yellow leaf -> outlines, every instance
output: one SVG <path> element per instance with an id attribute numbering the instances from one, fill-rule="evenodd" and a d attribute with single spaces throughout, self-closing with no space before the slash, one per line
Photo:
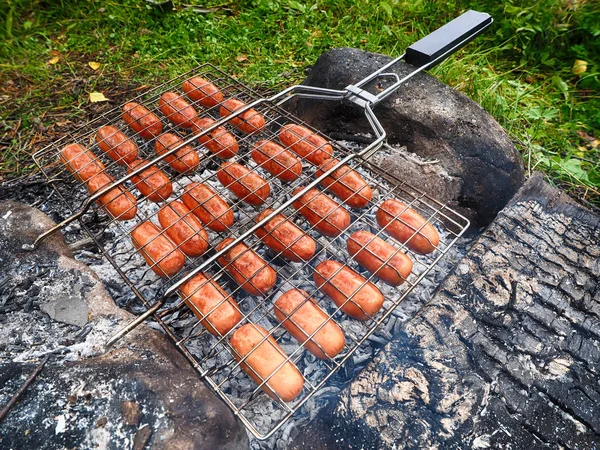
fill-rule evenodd
<path id="1" fill-rule="evenodd" d="M 60 57 L 56 56 L 52 58 L 48 61 L 49 64 L 54 65 L 58 63 L 59 62 L 59 58 Z"/>
<path id="2" fill-rule="evenodd" d="M 108 101 L 108 100 L 104 95 L 103 93 L 99 92 L 90 92 L 89 95 L 90 102 L 94 103 Z"/>
<path id="3" fill-rule="evenodd" d="M 90 67 L 94 70 L 98 70 L 101 66 L 101 64 L 97 62 L 91 61 L 93 62 L 88 62 L 89 67 Z"/>
<path id="4" fill-rule="evenodd" d="M 593 149 L 594 149 L 598 147 L 599 145 L 600 147 L 600 140 L 596 139 L 591 142 L 591 145 Z"/>
<path id="5" fill-rule="evenodd" d="M 239 62 L 244 62 L 248 61 L 248 59 L 246 55 L 243 54 L 238 56 L 234 59 Z"/>
<path id="6" fill-rule="evenodd" d="M 586 62 L 588 61 L 580 60 L 575 60 L 572 70 L 573 74 L 580 75 L 586 72 L 588 63 Z"/>

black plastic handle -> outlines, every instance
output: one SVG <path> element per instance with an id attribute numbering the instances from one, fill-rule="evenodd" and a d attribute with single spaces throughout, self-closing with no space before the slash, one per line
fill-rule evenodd
<path id="1" fill-rule="evenodd" d="M 417 67 L 420 67 L 435 60 L 435 62 L 432 66 L 442 61 L 453 52 L 461 48 L 473 39 L 489 26 L 493 21 L 492 17 L 488 14 L 470 10 L 436 30 L 407 48 L 405 58 L 406 62 Z"/>

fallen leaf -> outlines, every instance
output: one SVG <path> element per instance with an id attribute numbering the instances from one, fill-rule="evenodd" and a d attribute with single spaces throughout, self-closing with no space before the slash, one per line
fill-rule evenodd
<path id="1" fill-rule="evenodd" d="M 246 55 L 243 54 L 238 56 L 234 59 L 239 62 L 244 62 L 248 61 L 248 59 Z"/>
<path id="2" fill-rule="evenodd" d="M 92 62 L 88 62 L 89 67 L 90 67 L 94 70 L 98 70 L 101 66 L 101 64 L 97 62 L 91 61 Z"/>
<path id="3" fill-rule="evenodd" d="M 586 72 L 588 64 L 587 61 L 581 60 L 575 60 L 575 61 L 572 68 L 572 72 L 577 75 L 580 75 Z"/>
<path id="4" fill-rule="evenodd" d="M 48 64 L 54 65 L 58 63 L 59 62 L 59 58 L 60 57 L 56 56 L 52 58 L 48 61 Z"/>
<path id="5" fill-rule="evenodd" d="M 99 92 L 90 92 L 89 95 L 90 102 L 94 103 L 108 101 L 108 98 L 105 97 L 103 93 Z"/>

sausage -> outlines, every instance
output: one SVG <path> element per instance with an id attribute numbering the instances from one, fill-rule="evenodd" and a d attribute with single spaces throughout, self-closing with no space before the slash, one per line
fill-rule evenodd
<path id="1" fill-rule="evenodd" d="M 173 154 L 165 157 L 165 162 L 174 170 L 180 173 L 187 173 L 196 169 L 200 162 L 200 158 L 197 152 L 189 145 L 185 145 Z M 183 143 L 183 140 L 176 135 L 171 133 L 164 133 L 157 138 L 154 145 L 156 153 L 160 156 L 164 154 L 168 151 Z"/>
<path id="2" fill-rule="evenodd" d="M 362 230 L 352 234 L 347 242 L 347 249 L 349 254 L 360 264 L 370 272 L 383 281 L 393 286 L 397 286 L 403 283 L 407 279 L 411 272 L 413 264 L 410 258 L 405 254 L 379 237 L 367 231 Z"/>
<path id="3" fill-rule="evenodd" d="M 228 189 L 241 200 L 252 205 L 258 206 L 263 204 L 270 195 L 270 186 L 268 182 L 255 172 L 237 163 L 231 162 L 224 162 L 217 173 L 217 177 L 221 184 Z"/>
<path id="4" fill-rule="evenodd" d="M 342 331 L 335 321 L 328 316 L 305 291 L 298 289 L 292 289 L 279 297 L 274 306 L 274 314 L 288 332 L 318 358 L 323 359 L 332 358 L 341 352 L 345 344 L 345 338 Z M 308 337 L 318 329 L 319 330 L 309 341 Z"/>
<path id="5" fill-rule="evenodd" d="M 315 254 L 316 248 L 316 243 L 311 237 L 299 228 L 282 214 L 278 214 L 263 226 L 254 231 L 261 241 L 276 252 L 281 254 L 286 258 L 292 261 L 297 262 L 308 261 Z M 259 222 L 274 211 L 271 209 L 267 209 L 258 215 L 255 222 Z"/>
<path id="6" fill-rule="evenodd" d="M 215 106 L 222 102 L 224 97 L 221 91 L 213 84 L 201 77 L 193 77 L 183 82 L 182 87 L 186 95 L 191 99 L 198 102 L 206 108 L 210 108 Z"/>
<path id="7" fill-rule="evenodd" d="M 123 106 L 122 118 L 136 133 L 144 139 L 149 140 L 159 136 L 162 132 L 162 124 L 159 118 L 142 105 L 134 102 L 129 102 Z"/>
<path id="8" fill-rule="evenodd" d="M 178 94 L 174 92 L 165 92 L 160 96 L 158 103 L 159 108 L 166 118 L 175 125 L 184 128 L 191 128 L 193 122 L 198 116 L 197 111 Z"/>
<path id="9" fill-rule="evenodd" d="M 141 166 L 147 166 L 144 170 L 137 175 L 130 178 L 133 184 L 145 197 L 154 202 L 164 201 L 170 197 L 173 191 L 173 186 L 167 175 L 155 165 L 148 165 L 149 161 L 140 159 L 131 163 L 128 167 L 127 172 L 130 173 Z"/>
<path id="10" fill-rule="evenodd" d="M 269 396 L 276 400 L 279 398 L 287 403 L 299 396 L 303 388 L 304 378 L 291 360 L 285 361 L 288 357 L 276 342 L 263 327 L 252 323 L 247 323 L 234 332 L 230 340 L 230 344 L 233 349 L 234 358 L 238 361 L 245 357 L 244 361 L 240 362 L 240 366 L 258 385 L 266 381 L 261 387 Z"/>
<path id="11" fill-rule="evenodd" d="M 183 266 L 185 262 L 185 257 L 182 252 L 178 250 L 173 242 L 156 225 L 149 221 L 145 221 L 133 229 L 131 233 L 132 242 L 135 248 L 139 250 L 147 263 L 156 274 L 162 277 L 170 277 L 176 274 Z"/>
<path id="12" fill-rule="evenodd" d="M 214 154 L 220 158 L 225 159 L 231 158 L 237 154 L 239 149 L 239 145 L 235 137 L 223 127 L 220 126 L 198 138 L 199 142 Z M 192 128 L 194 134 L 199 133 L 214 124 L 215 121 L 209 118 L 200 118 L 194 121 Z"/>
<path id="13" fill-rule="evenodd" d="M 372 198 L 372 189 L 360 174 L 346 165 L 342 166 L 323 179 L 320 184 L 347 205 L 357 208 L 362 208 L 368 205 Z M 323 162 L 315 172 L 315 176 L 319 177 L 340 161 L 333 158 Z"/>
<path id="14" fill-rule="evenodd" d="M 275 285 L 277 276 L 274 270 L 264 259 L 242 242 L 240 242 L 231 249 L 218 258 L 218 262 L 240 286 L 244 290 L 251 295 L 266 295 Z M 218 245 L 216 250 L 220 251 L 235 240 L 232 238 L 227 238 Z"/>
<path id="15" fill-rule="evenodd" d="M 80 144 L 73 143 L 65 146 L 61 151 L 59 157 L 61 161 L 74 176 L 80 181 L 87 181 L 96 175 L 104 172 L 105 168 L 104 164 L 89 150 Z"/>
<path id="16" fill-rule="evenodd" d="M 306 193 L 293 203 L 294 208 L 300 212 L 316 230 L 327 236 L 336 237 L 346 229 L 350 224 L 351 219 L 349 213 L 339 204 L 328 196 L 313 188 Z M 300 187 L 294 191 L 294 196 L 304 188 Z"/>
<path id="17" fill-rule="evenodd" d="M 287 124 L 280 129 L 279 138 L 282 143 L 296 154 L 306 159 L 313 164 L 318 165 L 331 158 L 333 154 L 333 147 L 323 138 L 307 128 L 296 124 Z"/>
<path id="18" fill-rule="evenodd" d="M 129 220 L 134 218 L 137 212 L 136 199 L 127 189 L 120 185 L 105 193 L 97 200 L 97 204 L 102 207 L 114 218 L 118 220 Z M 104 173 L 100 173 L 89 179 L 87 183 L 89 192 L 93 194 L 115 181 L 110 175 Z"/>
<path id="19" fill-rule="evenodd" d="M 313 276 L 314 281 L 318 288 L 333 300 L 333 301 L 342 311 L 350 316 L 360 320 L 367 320 L 375 315 L 383 306 L 384 298 L 382 294 L 376 286 L 369 282 L 363 277 L 346 266 L 334 260 L 326 260 L 319 264 L 315 269 Z"/>
<path id="20" fill-rule="evenodd" d="M 198 318 L 203 326 L 214 336 L 224 336 L 239 323 L 242 318 L 237 302 L 215 281 L 200 272 L 180 287 L 180 292 L 185 302 Z"/>
<path id="21" fill-rule="evenodd" d="M 158 212 L 157 216 L 162 227 L 166 232 L 169 237 L 178 247 L 183 253 L 191 257 L 196 257 L 202 255 L 208 247 L 208 236 L 201 223 L 183 203 L 179 201 L 172 201 L 163 206 Z"/>
<path id="22" fill-rule="evenodd" d="M 209 228 L 218 232 L 223 232 L 233 225 L 234 221 L 234 213 L 227 203 L 208 185 L 194 182 L 187 185 L 184 190 L 181 199 L 186 206 L 199 218 L 201 222 Z"/>
<path id="23" fill-rule="evenodd" d="M 293 154 L 274 142 L 264 140 L 260 140 L 254 144 L 251 153 L 252 159 L 263 168 L 276 177 L 283 181 L 291 182 L 295 180 L 301 175 L 302 169 L 302 164 Z"/>
<path id="24" fill-rule="evenodd" d="M 138 158 L 138 146 L 116 127 L 108 125 L 98 129 L 96 136 L 96 141 L 99 147 L 103 152 L 107 153 L 110 158 L 119 164 L 124 165 L 133 161 Z"/>
<path id="25" fill-rule="evenodd" d="M 254 109 L 251 108 L 230 120 L 231 124 L 244 133 L 249 134 L 260 131 L 266 127 L 264 116 Z M 240 100 L 231 98 L 232 99 L 225 100 L 221 105 L 219 110 L 221 117 L 227 117 L 238 109 L 246 106 L 246 104 Z"/>
<path id="26" fill-rule="evenodd" d="M 440 239 L 438 233 L 431 223 L 429 223 L 422 216 L 402 202 L 398 200 L 390 199 L 383 202 L 378 209 L 376 213 L 376 219 L 379 225 L 388 233 L 399 241 L 406 244 L 409 248 L 416 252 L 423 254 L 427 254 L 433 252 L 438 245 Z"/>

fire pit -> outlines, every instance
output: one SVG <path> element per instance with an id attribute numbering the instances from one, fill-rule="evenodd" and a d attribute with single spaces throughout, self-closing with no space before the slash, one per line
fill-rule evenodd
<path id="1" fill-rule="evenodd" d="M 392 333 L 395 324 L 394 311 L 409 294 L 419 293 L 421 282 L 460 239 L 470 222 L 454 210 L 398 179 L 394 174 L 370 162 L 386 135 L 370 108 L 408 80 L 384 71 L 401 57 L 365 79 L 341 91 L 296 86 L 268 99 L 260 99 L 255 92 L 208 64 L 169 81 L 133 99 L 159 117 L 165 113 L 158 105 L 166 92 L 177 92 L 184 81 L 196 75 L 218 86 L 226 99 L 239 99 L 245 106 L 222 118 L 223 98 L 208 107 L 197 99 L 189 104 L 215 122 L 191 133 L 163 119 L 163 130 L 180 138 L 174 146 L 155 157 L 156 136 L 145 136 L 148 126 L 130 135 L 142 156 L 168 174 L 173 188 L 169 200 L 181 200 L 192 183 L 204 184 L 228 200 L 234 222 L 224 230 L 205 229 L 211 247 L 200 257 L 186 257 L 183 267 L 173 273 L 159 273 L 161 260 L 145 258 L 131 237 L 139 224 L 153 221 L 167 198 L 154 202 L 139 194 L 140 183 L 135 177 L 143 177 L 147 167 L 133 167 L 129 171 L 99 150 L 96 133 L 100 127 L 109 125 L 123 131 L 128 129 L 118 107 L 34 155 L 35 161 L 71 216 L 35 241 L 77 220 L 145 309 L 139 319 L 115 338 L 121 336 L 151 315 L 206 382 L 217 392 L 257 439 L 267 439 L 317 394 L 340 369 L 353 373 L 352 367 L 366 362 L 373 353 L 366 342 L 381 346 L 387 341 L 378 336 Z M 363 107 L 376 139 L 365 147 L 331 141 L 333 157 L 338 159 L 325 168 L 303 159 L 301 172 L 292 181 L 282 180 L 249 155 L 256 145 L 265 140 L 283 143 L 285 151 L 293 149 L 293 144 L 286 145 L 280 133 L 287 126 L 300 125 L 318 137 L 318 132 L 281 108 L 281 104 L 294 96 L 327 100 L 348 99 Z M 346 166 L 365 181 L 373 192 L 359 208 L 351 203 L 351 198 L 340 199 L 333 211 L 347 210 L 350 223 L 336 233 L 325 233 L 320 226 L 328 216 L 312 222 L 296 204 L 308 193 Z M 317 334 L 328 323 L 338 323 L 346 343 L 337 355 L 318 358 L 283 328 L 287 320 L 293 323 L 297 307 L 280 318 L 272 305 L 285 293 L 295 289 L 304 290 L 326 314 L 326 321 L 304 337 L 315 343 Z M 195 144 L 204 138 L 207 148 L 222 125 L 235 137 L 240 150 L 229 159 L 260 175 L 270 186 L 270 195 L 258 205 L 248 199 L 258 191 L 253 189 L 244 199 L 227 192 L 220 177 L 223 159 Z M 408 50 L 406 58 L 419 67 L 414 74 L 431 66 L 462 46 L 492 22 L 488 15 L 470 12 L 438 31 L 451 37 L 442 42 L 424 39 Z M 409 256 L 413 268 L 398 287 L 384 283 L 379 269 L 368 271 L 348 255 L 348 239 L 365 230 L 374 236 L 358 250 L 364 252 L 375 239 L 386 239 L 396 250 L 381 262 L 386 265 L 399 253 Z M 201 272 L 236 300 L 240 318 L 232 329 L 212 333 L 201 323 L 228 300 L 223 300 L 208 311 L 195 311 L 190 295 L 181 290 Z M 317 244 L 314 254 L 302 261 L 289 261 L 284 252 L 265 247 L 257 232 L 280 214 L 284 215 Z M 248 293 L 231 272 L 235 259 L 225 264 L 221 260 L 242 242 L 266 261 L 276 274 L 277 282 L 269 292 Z M 115 178 L 92 195 L 88 195 L 89 180 L 75 181 L 68 168 L 70 162 L 59 159 L 66 145 L 76 143 L 92 151 L 103 163 L 104 171 Z M 338 261 L 361 276 L 359 287 L 343 301 L 333 305 L 313 275 L 325 261 Z M 135 196 L 136 209 L 127 220 L 118 220 L 91 205 L 114 189 L 124 189 Z M 292 363 L 301 373 L 302 391 L 295 398 L 287 399 L 268 384 L 277 372 Z M 250 355 L 268 341 L 281 348 L 282 360 L 268 376 L 259 375 L 255 366 L 248 369 Z M 246 324 L 256 324 L 267 330 L 248 354 L 243 354 L 229 342 L 236 331 Z M 348 305 L 356 305 L 360 289 L 372 285 L 385 299 L 376 311 L 348 314 Z M 392 227 L 378 217 L 384 201 L 400 201 L 403 208 L 393 214 L 392 221 L 401 222 L 410 232 L 403 240 L 392 232 Z M 254 110 L 266 121 L 262 127 L 248 134 L 230 126 L 237 119 Z M 173 164 L 184 161 L 178 152 L 190 144 L 202 153 L 195 170 L 178 172 Z M 393 85 L 377 95 L 361 90 L 361 86 L 378 77 L 394 78 Z M 426 220 L 416 225 L 405 220 L 406 211 L 413 211 Z M 423 237 L 432 248 L 425 252 L 410 244 Z M 433 227 L 440 238 L 435 242 L 425 234 L 426 227 Z M 330 275 L 329 282 L 341 271 L 339 267 Z M 214 248 L 226 238 L 233 240 Z"/>

